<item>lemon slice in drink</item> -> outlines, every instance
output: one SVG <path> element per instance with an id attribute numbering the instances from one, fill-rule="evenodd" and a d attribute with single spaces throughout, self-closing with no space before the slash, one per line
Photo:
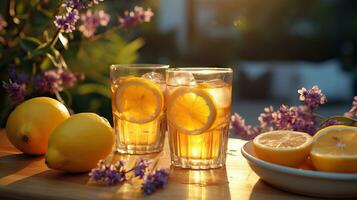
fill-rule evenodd
<path id="1" fill-rule="evenodd" d="M 283 130 L 276 131 L 272 131 L 261 134 L 256 137 L 253 141 L 253 145 L 256 153 L 259 158 L 266 161 L 277 164 L 282 165 L 294 167 L 298 165 L 303 163 L 307 158 L 309 154 L 311 148 L 312 140 L 312 136 L 306 133 L 293 131 Z"/>
<path id="2" fill-rule="evenodd" d="M 130 122 L 139 123 L 146 123 L 151 121 L 157 117 L 163 109 L 164 103 L 164 96 L 159 86 L 149 80 L 143 78 L 135 77 L 131 77 L 125 79 L 120 82 L 118 87 L 115 92 L 115 105 L 120 115 L 120 117 Z"/>
<path id="3" fill-rule="evenodd" d="M 217 112 L 212 98 L 209 93 L 202 89 L 196 88 L 183 87 L 175 90 L 168 100 L 167 115 L 168 121 L 176 128 L 180 131 L 185 132 L 191 134 L 198 134 L 203 132 L 210 128 L 214 121 L 216 117 Z"/>
<path id="4" fill-rule="evenodd" d="M 320 130 L 315 134 L 311 152 L 310 154 L 311 156 L 312 162 L 315 168 L 320 171 L 335 172 L 343 172 L 348 173 L 353 172 L 357 172 L 357 127 L 349 126 L 337 125 L 335 126 L 330 126 Z"/>

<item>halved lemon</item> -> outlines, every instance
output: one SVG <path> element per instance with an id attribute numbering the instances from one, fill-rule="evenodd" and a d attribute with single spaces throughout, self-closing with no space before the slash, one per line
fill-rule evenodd
<path id="1" fill-rule="evenodd" d="M 115 105 L 121 117 L 122 118 L 130 122 L 139 123 L 146 123 L 153 120 L 159 115 L 163 108 L 164 104 L 164 96 L 159 86 L 149 80 L 143 78 L 135 77 L 131 77 L 122 80 L 119 84 L 115 92 Z"/>
<path id="2" fill-rule="evenodd" d="M 311 156 L 312 162 L 315 168 L 320 171 L 335 172 L 343 172 L 347 173 L 352 172 L 357 172 L 357 127 L 338 125 L 327 127 L 318 131 L 314 137 L 313 142 L 312 149 L 310 154 Z"/>
<path id="3" fill-rule="evenodd" d="M 308 157 L 311 148 L 313 137 L 306 133 L 286 130 L 278 130 L 276 131 L 272 131 L 260 134 L 253 141 L 253 145 L 257 156 L 261 159 L 276 164 L 294 167 L 299 165 L 303 163 Z"/>
<path id="4" fill-rule="evenodd" d="M 168 100 L 167 115 L 168 120 L 174 127 L 180 131 L 185 132 L 191 134 L 199 134 L 209 129 L 215 120 L 216 116 L 216 110 L 215 105 L 212 98 L 209 93 L 202 89 L 186 87 L 182 87 L 175 90 Z"/>

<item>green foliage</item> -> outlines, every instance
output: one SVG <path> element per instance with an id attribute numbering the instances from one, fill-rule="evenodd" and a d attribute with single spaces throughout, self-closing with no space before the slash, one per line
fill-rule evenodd
<path id="1" fill-rule="evenodd" d="M 111 103 L 110 105 L 111 96 L 109 74 L 109 67 L 111 64 L 122 63 L 132 63 L 136 61 L 138 57 L 137 51 L 144 45 L 143 39 L 139 38 L 129 42 L 127 42 L 115 32 L 110 32 L 98 38 L 77 44 L 73 43 L 69 43 L 69 51 L 66 51 L 65 57 L 68 64 L 73 70 L 84 73 L 86 76 L 86 81 L 70 91 L 73 97 L 73 109 L 77 112 L 82 112 L 86 111 L 95 112 L 105 117 L 110 120 L 111 118 Z"/>
<path id="2" fill-rule="evenodd" d="M 24 49 L 22 50 L 28 51 L 32 51 L 34 50 L 41 45 L 41 43 L 37 38 L 31 37 L 25 37 L 20 39 L 20 46 Z"/>
<path id="3" fill-rule="evenodd" d="M 0 6 L 1 16 L 9 23 L 5 31 L 0 32 L 0 83 L 8 80 L 7 69 L 10 64 L 15 64 L 17 69 L 26 73 L 31 77 L 27 86 L 29 88 L 27 98 L 42 95 L 50 96 L 56 98 L 63 99 L 67 106 L 77 112 L 95 112 L 111 120 L 111 96 L 110 91 L 109 68 L 110 64 L 123 63 L 134 63 L 138 58 L 138 51 L 144 44 L 143 39 L 138 38 L 128 42 L 122 37 L 118 33 L 119 28 L 116 24 L 112 27 L 103 27 L 95 37 L 88 39 L 83 38 L 80 32 L 76 31 L 70 34 L 64 33 L 59 33 L 53 23 L 54 17 L 63 10 L 60 9 L 61 0 L 46 1 L 40 0 L 16 1 L 11 5 L 9 0 L 0 1 Z M 38 94 L 31 89 L 32 80 L 35 76 L 41 74 L 45 69 L 58 68 L 69 68 L 73 71 L 85 74 L 86 79 L 71 89 L 65 90 L 57 94 Z M 1 113 L 0 114 L 0 127 L 4 127 L 8 114 L 17 105 L 4 95 L 1 95 L 0 102 Z M 0 93 L 5 94 L 4 88 L 0 86 Z M 101 3 L 101 8 L 105 9 L 105 3 Z M 10 9 L 14 12 L 10 15 Z M 90 7 L 93 11 L 96 8 Z"/>

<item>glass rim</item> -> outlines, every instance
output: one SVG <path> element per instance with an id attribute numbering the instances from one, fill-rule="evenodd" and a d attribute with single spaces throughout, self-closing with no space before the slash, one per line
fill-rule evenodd
<path id="1" fill-rule="evenodd" d="M 179 72 L 183 72 L 200 73 L 204 72 L 213 73 L 228 73 L 233 72 L 232 68 L 227 68 L 209 67 L 189 67 L 185 68 L 169 68 L 165 71 L 170 73 Z"/>
<path id="2" fill-rule="evenodd" d="M 168 69 L 169 67 L 169 65 L 165 64 L 112 64 L 111 66 L 110 64 L 110 69 L 124 68 L 125 69 Z"/>

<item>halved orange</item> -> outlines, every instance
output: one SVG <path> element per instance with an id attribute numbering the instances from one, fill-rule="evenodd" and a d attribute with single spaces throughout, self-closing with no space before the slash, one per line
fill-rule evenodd
<path id="1" fill-rule="evenodd" d="M 278 130 L 276 131 L 272 131 L 260 134 L 253 141 L 253 145 L 257 156 L 261 159 L 273 163 L 288 166 L 295 167 L 303 163 L 308 157 L 311 148 L 312 140 L 312 136 L 306 133 L 286 130 Z"/>
<path id="2" fill-rule="evenodd" d="M 357 127 L 351 126 L 336 125 L 327 127 L 318 131 L 314 137 L 312 148 L 310 155 L 311 155 L 312 162 L 315 168 L 320 171 L 335 172 L 357 172 Z"/>
<path id="3" fill-rule="evenodd" d="M 115 105 L 120 115 L 120 117 L 130 122 L 139 123 L 146 123 L 151 121 L 157 117 L 163 109 L 164 105 L 164 96 L 159 86 L 149 80 L 143 78 L 135 77 L 132 77 L 121 80 L 115 92 Z"/>
<path id="4" fill-rule="evenodd" d="M 217 113 L 213 99 L 208 92 L 203 89 L 197 88 L 186 87 L 182 87 L 175 90 L 170 96 L 168 100 L 167 115 L 168 122 L 174 126 L 177 130 L 191 134 L 199 134 L 205 131 L 210 128 L 214 121 Z"/>

